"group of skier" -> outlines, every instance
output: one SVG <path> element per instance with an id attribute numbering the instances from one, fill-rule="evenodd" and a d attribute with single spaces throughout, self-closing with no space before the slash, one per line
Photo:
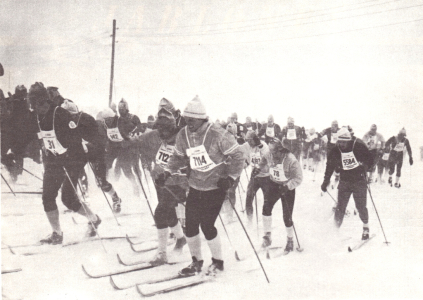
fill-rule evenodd
<path id="1" fill-rule="evenodd" d="M 253 122 L 248 116 L 245 124 L 239 124 L 236 112 L 226 122 L 210 122 L 205 106 L 198 96 L 189 101 L 182 113 L 166 98 L 161 99 L 155 117 L 149 116 L 147 124 L 142 124 L 137 116 L 129 112 L 128 104 L 123 98 L 118 105 L 118 111 L 112 106 L 99 112 L 95 119 L 90 115 L 79 110 L 73 101 L 62 97 L 54 87 L 46 88 L 42 83 L 36 82 L 25 96 L 19 98 L 21 106 L 28 104 L 29 108 L 23 109 L 28 116 L 20 128 L 19 144 L 15 141 L 3 147 L 4 134 L 2 133 L 2 163 L 10 168 L 23 160 L 25 148 L 31 143 L 41 145 L 42 161 L 44 166 L 42 199 L 47 218 L 52 228 L 52 234 L 41 240 L 42 243 L 61 244 L 63 240 L 56 200 L 60 187 L 62 192 L 62 201 L 67 208 L 86 217 L 88 221 L 87 237 L 94 237 L 102 220 L 78 196 L 78 179 L 87 178 L 83 167 L 88 166 L 93 171 L 98 186 L 113 199 L 113 211 L 120 214 L 123 202 L 108 179 L 114 166 L 115 179 L 119 177 L 121 169 L 132 184 L 134 195 L 140 198 L 139 187 L 142 175 L 150 174 L 155 184 L 158 202 L 154 215 L 158 239 L 158 250 L 150 262 L 153 266 L 167 263 L 167 242 L 170 231 L 177 240 L 173 251 L 180 252 L 187 243 L 193 262 L 178 273 L 182 276 L 190 276 L 201 271 L 203 263 L 200 228 L 211 251 L 212 261 L 206 273 L 214 274 L 224 269 L 221 241 L 215 223 L 221 211 L 232 217 L 236 198 L 236 189 L 244 170 L 249 178 L 245 202 L 248 222 L 253 222 L 253 204 L 257 191 L 261 188 L 264 198 L 262 213 L 263 231 L 262 248 L 268 248 L 272 243 L 272 209 L 280 198 L 287 235 L 285 253 L 293 252 L 294 225 L 292 216 L 295 202 L 296 189 L 303 182 L 303 169 L 315 172 L 318 164 L 326 159 L 327 163 L 321 190 L 326 192 L 333 174 L 339 184 L 334 224 L 341 226 L 351 193 L 363 225 L 362 241 L 369 238 L 367 199 L 368 184 L 372 182 L 377 166 L 378 176 L 375 180 L 383 183 L 383 172 L 386 168 L 389 173 L 389 182 L 392 186 L 392 176 L 396 169 L 395 187 L 399 187 L 404 150 L 408 152 L 410 166 L 413 162 L 411 148 L 404 129 L 386 141 L 373 124 L 362 140 L 356 138 L 350 126 L 339 127 L 338 122 L 334 120 L 330 127 L 319 133 L 313 128 L 308 129 L 295 125 L 293 117 L 289 117 L 283 129 L 275 123 L 271 114 L 266 123 Z M 5 100 L 2 95 L 2 130 L 3 126 L 3 115 L 14 115 L 3 107 Z M 247 174 L 246 166 L 251 166 L 251 174 Z M 17 93 L 27 89 L 18 86 Z"/>

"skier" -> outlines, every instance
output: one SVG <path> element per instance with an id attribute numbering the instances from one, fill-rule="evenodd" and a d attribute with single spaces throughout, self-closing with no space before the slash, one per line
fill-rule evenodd
<path id="1" fill-rule="evenodd" d="M 160 107 L 155 125 L 156 129 L 142 135 L 139 139 L 139 145 L 141 153 L 148 160 L 155 160 L 154 168 L 151 172 L 154 179 L 155 179 L 158 204 L 155 210 L 154 216 L 158 237 L 158 248 L 156 256 L 149 262 L 154 265 L 159 265 L 167 263 L 167 241 L 170 227 L 170 230 L 176 238 L 175 252 L 181 252 L 183 247 L 187 243 L 176 213 L 176 208 L 178 203 L 184 203 L 186 199 L 186 192 L 188 185 L 186 175 L 179 171 L 165 182 L 162 175 L 172 155 L 175 145 L 176 136 L 179 130 L 176 125 L 176 121 L 172 112 L 161 106 Z"/>
<path id="2" fill-rule="evenodd" d="M 410 166 L 413 165 L 413 161 L 411 148 L 409 140 L 406 137 L 406 131 L 403 127 L 399 132 L 397 136 L 391 136 L 386 143 L 386 148 L 390 149 L 390 153 L 388 162 L 389 170 L 389 177 L 388 182 L 392 188 L 392 176 L 396 169 L 396 176 L 395 187 L 400 188 L 401 186 L 400 181 L 402 165 L 403 164 L 404 148 L 406 148 L 409 156 L 409 162 Z"/>
<path id="3" fill-rule="evenodd" d="M 366 174 L 367 170 L 373 163 L 373 156 L 362 141 L 352 137 L 350 132 L 346 127 L 342 127 L 337 133 L 337 145 L 328 153 L 327 162 L 324 178 L 321 188 L 322 192 L 327 192 L 327 187 L 330 182 L 330 177 L 337 166 L 341 164 L 340 175 L 340 180 L 338 188 L 338 200 L 335 212 L 335 223 L 337 227 L 341 227 L 344 216 L 351 194 L 353 194 L 354 201 L 360 218 L 363 223 L 362 241 L 369 238 L 369 231 L 367 203 L 367 187 Z"/>
<path id="4" fill-rule="evenodd" d="M 248 160 L 252 166 L 252 170 L 250 180 L 248 184 L 247 190 L 246 201 L 246 209 L 248 221 L 250 225 L 252 224 L 253 214 L 254 211 L 253 206 L 253 200 L 259 188 L 261 188 L 264 198 L 264 202 L 268 201 L 269 185 L 269 169 L 268 162 L 270 159 L 270 153 L 268 145 L 264 142 L 260 140 L 255 131 L 249 130 L 246 135 L 246 140 L 249 146 L 248 154 L 249 154 Z"/>
<path id="5" fill-rule="evenodd" d="M 388 163 L 390 151 L 389 147 L 384 147 L 386 148 L 382 149 L 382 153 L 379 154 L 377 166 L 378 172 L 378 177 L 379 177 L 376 181 L 376 183 L 378 179 L 380 184 L 386 183 L 385 182 L 383 179 L 383 174 L 385 169 L 387 173 L 388 171 L 389 167 Z"/>
<path id="6" fill-rule="evenodd" d="M 168 171 L 159 176 L 165 180 L 182 167 L 187 166 L 189 161 L 190 170 L 189 181 L 189 191 L 186 203 L 186 235 L 193 262 L 188 266 L 180 271 L 180 275 L 192 275 L 201 271 L 203 263 L 199 230 L 199 226 L 206 237 L 212 256 L 212 263 L 209 267 L 207 273 L 211 274 L 223 271 L 224 267 L 220 238 L 214 225 L 219 213 L 227 191 L 240 175 L 244 162 L 243 154 L 239 149 L 238 144 L 231 134 L 208 121 L 205 106 L 197 96 L 189 102 L 183 113 L 187 126 L 178 133 L 174 153 L 169 162 Z M 227 162 L 231 156 L 231 163 Z"/>
<path id="7" fill-rule="evenodd" d="M 303 179 L 301 165 L 287 147 L 291 146 L 287 140 L 283 142 L 275 138 L 269 146 L 270 152 L 270 159 L 268 163 L 270 177 L 269 184 L 268 199 L 264 202 L 263 209 L 263 225 L 264 233 L 262 247 L 266 248 L 270 246 L 272 242 L 271 234 L 272 220 L 272 211 L 276 202 L 281 199 L 283 214 L 283 218 L 287 234 L 287 243 L 284 252 L 286 254 L 293 251 L 293 237 L 294 233 L 292 217 L 295 199 L 295 190 L 301 183 Z"/>
<path id="8" fill-rule="evenodd" d="M 320 160 L 320 151 L 322 146 L 322 142 L 317 133 L 316 133 L 314 128 L 312 128 L 307 131 L 306 132 L 306 137 L 304 141 L 303 148 L 303 153 L 304 169 L 307 169 L 307 163 L 308 165 L 308 169 L 313 172 L 315 171 L 315 167 Z"/>
<path id="9" fill-rule="evenodd" d="M 173 115 L 175 119 L 176 127 L 179 130 L 185 126 L 186 126 L 186 123 L 184 119 L 181 114 L 179 109 L 176 109 L 171 101 L 166 99 L 167 98 L 162 98 L 159 104 L 159 110 L 162 108 L 164 108 L 171 112 L 172 112 Z"/>
<path id="10" fill-rule="evenodd" d="M 261 128 L 261 124 L 257 122 L 252 122 L 251 116 L 246 118 L 246 123 L 244 125 L 244 134 L 248 133 L 247 132 L 247 131 L 252 130 L 256 132 L 257 135 L 258 133 Z"/>
<path id="11" fill-rule="evenodd" d="M 304 127 L 300 127 L 295 125 L 294 122 L 294 118 L 290 117 L 289 117 L 287 121 L 287 126 L 284 127 L 281 133 L 281 136 L 282 140 L 286 139 L 287 141 L 286 146 L 287 144 L 288 148 L 292 154 L 296 157 L 297 161 L 300 162 L 301 151 L 302 149 L 302 144 L 303 140 L 305 137 Z"/>
<path id="12" fill-rule="evenodd" d="M 273 115 L 269 115 L 267 123 L 263 123 L 259 132 L 259 137 L 261 137 L 264 135 L 266 144 L 270 144 L 268 143 L 273 140 L 274 137 L 280 138 L 281 130 L 280 126 L 278 124 L 274 123 L 274 120 Z"/>
<path id="13" fill-rule="evenodd" d="M 334 120 L 331 124 L 331 127 L 327 128 L 320 133 L 318 133 L 319 137 L 320 138 L 321 138 L 326 145 L 325 153 L 327 157 L 331 151 L 336 145 L 336 143 L 338 139 L 338 132 L 339 128 L 338 121 Z M 339 176 L 340 168 L 339 166 L 334 169 L 335 177 L 335 185 L 332 185 L 332 189 L 339 181 Z"/>
<path id="14" fill-rule="evenodd" d="M 228 131 L 228 127 L 233 127 L 235 128 L 230 130 L 235 130 L 235 133 L 234 131 L 235 138 L 240 145 L 244 144 L 245 143 L 244 136 L 244 125 L 240 123 L 238 123 L 238 120 L 237 113 L 232 113 L 229 119 L 229 121 L 227 125 L 226 124 L 226 128 Z"/>
<path id="15" fill-rule="evenodd" d="M 383 152 L 383 150 L 385 146 L 385 140 L 383 136 L 379 133 L 377 131 L 377 125 L 373 124 L 374 125 L 371 125 L 370 131 L 365 134 L 362 140 L 366 145 L 370 151 L 373 156 L 374 162 L 373 166 L 370 167 L 368 171 L 368 183 L 372 183 L 373 179 L 373 175 L 376 169 L 376 166 L 378 162 L 380 156 Z"/>
<path id="16" fill-rule="evenodd" d="M 83 147 L 88 161 L 91 165 L 96 178 L 97 184 L 104 192 L 111 196 L 113 203 L 113 209 L 116 213 L 120 213 L 122 200 L 114 189 L 111 183 L 107 181 L 106 174 L 106 168 L 105 157 L 107 141 L 107 136 L 103 126 L 103 120 L 107 117 L 113 117 L 114 112 L 109 108 L 101 112 L 97 121 L 90 115 L 79 110 L 74 102 L 66 98 L 61 106 L 71 113 L 73 121 L 76 126 L 75 130 L 77 130 L 82 138 Z M 93 142 L 86 142 L 89 140 Z"/>
<path id="17" fill-rule="evenodd" d="M 66 207 L 86 217 L 89 221 L 86 236 L 91 237 L 96 235 L 97 229 L 101 222 L 100 218 L 92 212 L 88 206 L 80 202 L 77 196 L 75 188 L 78 177 L 86 162 L 86 158 L 82 144 L 82 138 L 77 130 L 73 130 L 73 121 L 70 113 L 64 109 L 54 105 L 52 101 L 48 98 L 47 91 L 43 84 L 37 82 L 30 87 L 29 94 L 29 98 L 31 106 L 35 111 L 37 115 L 40 132 L 44 144 L 43 159 L 44 165 L 43 192 L 42 197 L 44 209 L 53 231 L 51 235 L 40 241 L 41 243 L 54 244 L 61 244 L 63 241 L 63 233 L 60 226 L 59 217 L 59 213 L 56 203 L 56 197 L 61 186 L 62 188 L 62 201 Z M 92 142 L 90 139 L 86 142 Z"/>

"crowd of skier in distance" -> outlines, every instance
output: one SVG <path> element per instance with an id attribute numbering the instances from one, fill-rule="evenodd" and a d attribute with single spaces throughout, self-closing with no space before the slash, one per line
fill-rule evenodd
<path id="1" fill-rule="evenodd" d="M 158 108 L 148 118 L 147 123 L 142 123 L 137 115 L 130 112 L 127 101 L 123 98 L 118 104 L 102 110 L 94 117 L 78 109 L 77 103 L 62 96 L 56 87 L 45 87 L 43 83 L 35 82 L 28 90 L 23 84 L 16 87 L 14 94 L 9 93 L 7 98 L 0 89 L 1 119 L 1 163 L 10 175 L 8 179 L 15 183 L 25 169 L 24 158 L 29 158 L 43 167 L 42 205 L 53 232 L 39 242 L 54 245 L 63 243 L 64 236 L 56 200 L 60 189 L 63 204 L 70 210 L 87 218 L 87 237 L 95 237 L 102 220 L 84 201 L 80 201 L 78 187 L 80 186 L 83 195 L 88 193 L 88 178 L 86 172 L 92 169 L 97 185 L 113 200 L 112 211 L 118 215 L 125 204 L 111 182 L 117 182 L 122 172 L 131 183 L 134 197 L 143 198 L 141 178 L 151 176 L 157 193 L 158 205 L 152 212 L 157 230 L 158 249 L 149 262 L 155 266 L 166 264 L 168 260 L 167 246 L 170 233 L 175 239 L 174 253 L 180 253 L 187 244 L 193 261 L 179 271 L 179 276 L 191 276 L 200 272 L 203 266 L 200 229 L 206 240 L 211 253 L 212 260 L 205 273 L 213 275 L 224 270 L 224 265 L 220 235 L 214 224 L 221 212 L 226 223 L 233 222 L 237 188 L 243 171 L 249 180 L 245 202 L 248 224 L 252 224 L 254 211 L 253 204 L 257 191 L 262 189 L 264 200 L 261 215 L 263 234 L 261 247 L 266 250 L 272 243 L 272 211 L 275 204 L 281 199 L 286 236 L 285 255 L 294 250 L 295 227 L 292 219 L 297 188 L 301 188 L 304 172 L 315 172 L 317 166 L 326 164 L 321 190 L 325 193 L 330 185 L 338 188 L 334 218 L 335 226 L 341 227 L 349 200 L 352 194 L 362 226 L 362 241 L 369 239 L 369 219 L 367 205 L 367 187 L 371 183 L 384 184 L 387 172 L 389 187 L 401 188 L 401 172 L 405 152 L 409 153 L 409 164 L 413 166 L 413 158 L 409 139 L 404 128 L 387 139 L 378 131 L 377 125 L 373 124 L 361 139 L 356 137 L 351 126 L 340 126 L 337 121 L 332 121 L 331 126 L 320 131 L 313 128 L 306 129 L 296 124 L 294 118 L 288 117 L 286 125 L 277 124 L 272 114 L 265 123 L 253 122 L 251 117 L 247 117 L 245 123 L 238 122 L 237 114 L 233 113 L 226 121 L 211 121 L 208 116 L 206 106 L 197 95 L 188 102 L 182 112 L 165 98 L 158 101 Z"/>

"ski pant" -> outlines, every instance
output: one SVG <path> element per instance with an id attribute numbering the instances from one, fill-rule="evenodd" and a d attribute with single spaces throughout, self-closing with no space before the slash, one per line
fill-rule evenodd
<path id="1" fill-rule="evenodd" d="M 141 171 L 139 165 L 139 153 L 137 147 L 130 147 L 126 148 L 122 148 L 118 156 L 117 157 L 115 169 L 115 178 L 118 180 L 120 176 L 120 168 L 126 177 L 132 181 L 130 182 L 135 182 L 135 177 L 133 171 L 138 173 L 141 177 Z"/>
<path id="2" fill-rule="evenodd" d="M 379 172 L 377 173 L 382 175 L 384 171 L 384 169 L 388 169 L 388 161 L 386 160 L 384 160 L 380 158 L 377 164 L 378 171 Z"/>
<path id="3" fill-rule="evenodd" d="M 401 177 L 401 172 L 403 161 L 403 152 L 401 152 L 391 151 L 390 156 L 388 161 L 389 169 L 389 173 L 390 177 L 394 172 L 396 167 L 396 175 L 397 177 Z"/>
<path id="4" fill-rule="evenodd" d="M 263 210 L 262 212 L 263 216 L 271 216 L 273 208 L 276 202 L 280 199 L 282 204 L 283 213 L 283 217 L 284 223 L 286 227 L 291 227 L 293 224 L 292 217 L 295 199 L 295 189 L 289 190 L 285 193 L 281 194 L 279 190 L 279 185 L 273 182 L 268 177 L 269 185 L 269 190 L 268 199 L 264 201 Z"/>
<path id="5" fill-rule="evenodd" d="M 98 186 L 106 193 L 110 191 L 113 187 L 111 183 L 107 181 L 107 170 L 105 158 L 105 154 L 104 152 L 102 153 L 98 153 L 97 155 L 89 156 L 88 160 L 91 166 L 96 177 L 97 186 Z"/>
<path id="6" fill-rule="evenodd" d="M 186 203 L 186 237 L 193 237 L 199 234 L 199 227 L 200 227 L 206 239 L 211 240 L 217 236 L 217 230 L 214 224 L 220 212 L 227 191 L 222 189 L 217 189 L 205 191 L 201 191 L 190 187 Z"/>
<path id="7" fill-rule="evenodd" d="M 367 183 L 364 179 L 356 182 L 344 181 L 340 181 L 338 188 L 338 201 L 335 212 L 335 222 L 339 228 L 342 224 L 344 216 L 351 194 L 353 195 L 354 200 L 356 208 L 363 223 L 366 224 L 368 223 L 368 211 L 366 206 L 367 204 Z"/>
<path id="8" fill-rule="evenodd" d="M 45 212 L 53 211 L 57 209 L 56 199 L 59 190 L 62 186 L 62 201 L 65 206 L 75 212 L 76 212 L 81 208 L 81 204 L 73 187 L 77 187 L 78 178 L 85 164 L 85 160 L 68 160 L 66 163 L 62 164 L 58 162 L 50 162 L 44 164 L 43 189 L 42 199 Z M 73 184 L 71 184 L 64 170 L 65 167 Z"/>
<path id="9" fill-rule="evenodd" d="M 261 187 L 264 197 L 264 201 L 266 201 L 268 197 L 269 187 L 269 181 L 270 181 L 268 176 L 264 177 L 255 177 L 251 176 L 251 180 L 250 180 L 247 188 L 246 203 L 246 209 L 247 215 L 253 215 L 254 210 L 253 207 L 253 200 L 259 188 L 260 189 Z"/>
<path id="10" fill-rule="evenodd" d="M 369 151 L 371 155 L 373 158 L 373 163 L 374 161 L 373 165 L 368 168 L 368 172 L 372 173 L 376 170 L 376 166 L 379 160 L 378 150 L 377 149 L 373 149 Z"/>
<path id="11" fill-rule="evenodd" d="M 155 222 L 157 229 L 164 229 L 168 227 L 175 227 L 178 221 L 175 209 L 178 203 L 183 203 L 186 199 L 186 190 L 181 187 L 177 185 L 172 185 L 170 186 L 160 187 L 156 187 L 156 189 L 158 200 L 158 204 L 155 210 L 154 217 Z M 178 198 L 176 200 L 175 196 Z"/>
<path id="12" fill-rule="evenodd" d="M 311 157 L 310 152 L 312 151 L 313 147 L 313 143 L 311 142 L 304 142 L 303 147 L 303 158 L 304 162 L 307 158 Z"/>

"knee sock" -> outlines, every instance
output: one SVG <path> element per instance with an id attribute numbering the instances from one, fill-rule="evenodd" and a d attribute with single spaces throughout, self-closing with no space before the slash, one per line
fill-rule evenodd
<path id="1" fill-rule="evenodd" d="M 200 236 L 198 233 L 196 236 L 188 238 L 187 236 L 187 240 L 188 246 L 190 250 L 191 256 L 196 258 L 198 261 L 203 260 L 202 256 L 201 245 L 201 241 Z"/>
<path id="2" fill-rule="evenodd" d="M 212 257 L 212 258 L 220 260 L 224 260 L 222 258 L 221 243 L 219 234 L 217 234 L 217 235 L 214 239 L 210 240 L 207 241 Z"/>

